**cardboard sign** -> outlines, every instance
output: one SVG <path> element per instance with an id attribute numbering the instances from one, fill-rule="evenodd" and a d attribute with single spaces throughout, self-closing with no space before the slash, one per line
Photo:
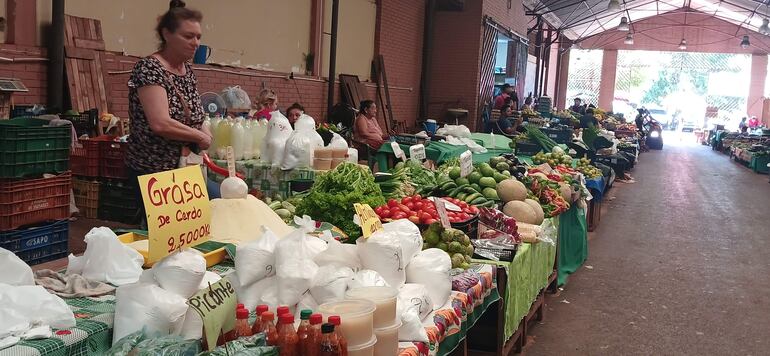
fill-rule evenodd
<path id="1" fill-rule="evenodd" d="M 426 154 L 425 147 L 423 144 L 418 144 L 410 147 L 410 157 L 417 160 L 423 160 L 426 158 Z"/>
<path id="2" fill-rule="evenodd" d="M 406 161 L 406 157 L 404 152 L 401 148 L 399 144 L 396 142 L 391 142 L 391 147 L 396 157 L 401 159 L 402 161 Z"/>
<path id="3" fill-rule="evenodd" d="M 378 216 L 368 204 L 363 204 L 355 203 L 354 206 L 356 213 L 359 217 L 364 238 L 367 238 L 376 232 L 382 230 L 383 228 L 382 224 Z"/>
<path id="4" fill-rule="evenodd" d="M 204 336 L 210 351 L 216 348 L 217 339 L 220 334 L 231 330 L 235 327 L 235 312 L 237 301 L 236 293 L 232 284 L 228 277 L 225 277 L 213 284 L 210 284 L 208 288 L 204 288 L 188 299 L 187 304 L 195 310 L 200 316 L 203 322 L 204 330 Z"/>
<path id="5" fill-rule="evenodd" d="M 210 204 L 205 182 L 199 165 L 182 168 L 138 177 L 147 219 L 149 238 L 149 262 L 154 262 L 180 249 L 194 246 L 208 240 L 210 236 L 210 225 L 211 219 Z"/>
<path id="6" fill-rule="evenodd" d="M 228 170 L 228 177 L 236 177 L 235 162 L 234 155 L 234 151 L 232 146 L 228 146 L 226 149 L 226 158 Z"/>
<path id="7" fill-rule="evenodd" d="M 440 199 L 435 199 L 434 201 L 441 225 L 445 228 L 451 228 L 451 224 L 448 217 L 444 200 L 439 198 Z"/>
<path id="8" fill-rule="evenodd" d="M 473 170 L 472 153 L 468 150 L 466 151 L 460 155 L 460 164 L 461 172 L 460 176 L 465 177 L 470 174 Z"/>

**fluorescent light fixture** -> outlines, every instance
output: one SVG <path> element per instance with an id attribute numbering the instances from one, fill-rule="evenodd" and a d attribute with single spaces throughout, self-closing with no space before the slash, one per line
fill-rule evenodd
<path id="1" fill-rule="evenodd" d="M 626 36 L 624 42 L 627 45 L 633 45 L 634 43 L 634 41 L 633 34 L 629 32 Z"/>
<path id="2" fill-rule="evenodd" d="M 746 49 L 750 47 L 749 35 L 744 35 L 740 43 L 741 48 Z"/>
<path id="3" fill-rule="evenodd" d="M 681 50 L 686 50 L 687 48 L 687 44 L 685 39 L 683 38 L 680 42 L 678 48 Z"/>
<path id="4" fill-rule="evenodd" d="M 621 10 L 621 6 L 619 0 L 610 0 L 608 6 L 607 10 L 611 12 L 619 11 Z"/>
<path id="5" fill-rule="evenodd" d="M 627 17 L 621 17 L 620 23 L 618 26 L 618 30 L 621 31 L 628 31 L 630 30 L 629 23 Z"/>

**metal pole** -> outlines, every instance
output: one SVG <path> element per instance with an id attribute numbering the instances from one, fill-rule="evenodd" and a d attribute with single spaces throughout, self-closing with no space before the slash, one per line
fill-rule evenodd
<path id="1" fill-rule="evenodd" d="M 436 5 L 436 0 L 427 0 L 426 5 L 424 25 L 423 44 L 423 52 L 420 95 L 420 111 L 419 109 L 420 118 L 427 118 L 428 114 L 428 109 L 430 97 L 430 82 L 431 78 L 430 71 L 430 66 L 433 58 L 434 20 L 434 16 Z"/>
<path id="2" fill-rule="evenodd" d="M 48 108 L 56 112 L 63 110 L 64 72 L 64 32 L 65 0 L 52 0 L 52 20 L 48 52 L 49 58 L 48 73 L 47 100 Z M 70 95 L 77 95 L 75 92 Z"/>
<path id="3" fill-rule="evenodd" d="M 536 58 L 535 75 L 535 79 L 534 77 L 535 82 L 533 95 L 538 96 L 540 80 L 541 71 L 540 70 L 541 59 L 542 47 L 541 49 L 542 43 L 542 22 L 538 20 L 538 26 L 536 34 L 535 43 L 535 54 Z"/>
<path id="4" fill-rule="evenodd" d="M 330 45 L 329 70 L 328 77 L 327 108 L 327 114 L 331 114 L 332 109 L 334 105 L 334 92 L 336 77 L 336 64 L 337 44 L 339 12 L 339 0 L 332 0 L 331 32 Z"/>

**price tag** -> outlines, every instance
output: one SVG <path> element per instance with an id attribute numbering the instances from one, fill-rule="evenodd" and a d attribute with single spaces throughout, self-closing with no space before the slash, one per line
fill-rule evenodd
<path id="1" fill-rule="evenodd" d="M 465 177 L 470 174 L 473 170 L 472 153 L 468 150 L 466 151 L 460 155 L 460 159 L 461 177 Z"/>
<path id="2" fill-rule="evenodd" d="M 406 161 L 406 157 L 404 152 L 401 148 L 399 144 L 396 142 L 391 142 L 391 146 L 395 156 L 403 161 Z"/>
<path id="3" fill-rule="evenodd" d="M 444 200 L 439 198 L 440 199 L 435 199 L 434 201 L 441 225 L 445 228 L 451 228 L 451 224 L 448 217 Z"/>
<path id="4" fill-rule="evenodd" d="M 418 144 L 410 147 L 410 157 L 417 160 L 424 160 L 426 157 L 425 146 L 422 144 Z"/>
<path id="5" fill-rule="evenodd" d="M 376 232 L 382 230 L 383 228 L 382 224 L 378 216 L 368 204 L 363 204 L 355 203 L 354 206 L 356 213 L 359 217 L 364 238 L 367 238 Z"/>
<path id="6" fill-rule="evenodd" d="M 234 155 L 234 151 L 232 146 L 228 146 L 226 149 L 226 156 L 228 171 L 228 176 L 230 177 L 234 177 L 236 176 L 235 163 Z"/>
<path id="7" fill-rule="evenodd" d="M 232 283 L 228 277 L 224 277 L 217 282 L 199 291 L 187 300 L 187 304 L 195 310 L 201 317 L 206 340 L 209 350 L 216 348 L 216 342 L 218 337 L 221 333 L 229 331 L 233 329 L 235 325 L 235 311 L 237 300 L 236 294 Z"/>
<path id="8" fill-rule="evenodd" d="M 206 185 L 200 166 L 189 166 L 187 167 L 138 177 L 143 203 L 145 208 L 148 226 L 149 240 L 149 262 L 154 262 L 180 249 L 194 246 L 206 241 L 210 238 L 211 210 Z"/>

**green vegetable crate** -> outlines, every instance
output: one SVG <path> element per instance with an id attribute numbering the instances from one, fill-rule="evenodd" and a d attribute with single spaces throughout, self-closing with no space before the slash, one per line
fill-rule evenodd
<path id="1" fill-rule="evenodd" d="M 120 222 L 128 224 L 136 224 L 139 220 L 138 212 L 141 202 L 135 190 L 135 185 L 128 180 L 106 180 L 101 184 L 97 214 L 99 219 Z"/>
<path id="2" fill-rule="evenodd" d="M 0 178 L 18 178 L 45 173 L 60 172 L 67 171 L 69 167 L 69 158 L 72 135 L 70 126 L 48 127 L 49 121 L 31 118 L 19 118 L 0 121 Z"/>
<path id="3" fill-rule="evenodd" d="M 479 220 L 478 214 L 464 222 L 452 223 L 450 224 L 452 228 L 459 230 L 466 234 L 472 241 L 478 238 Z M 421 232 L 426 231 L 430 225 L 426 224 L 417 224 L 417 225 Z"/>

